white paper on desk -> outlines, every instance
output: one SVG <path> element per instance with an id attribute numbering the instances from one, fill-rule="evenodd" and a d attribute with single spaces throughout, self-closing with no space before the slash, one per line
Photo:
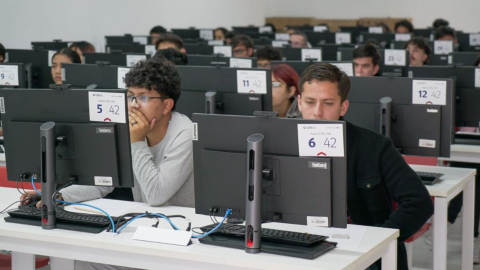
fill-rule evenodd
<path id="1" fill-rule="evenodd" d="M 144 203 L 124 201 L 119 200 L 105 199 L 98 199 L 84 202 L 81 203 L 91 205 L 101 209 L 108 213 L 111 216 L 120 216 L 127 213 L 132 212 L 136 208 L 140 206 L 145 206 Z M 92 214 L 92 211 L 97 211 L 99 210 L 85 206 L 81 206 L 69 205 L 65 207 L 65 210 L 73 212 Z M 79 210 L 81 209 L 85 209 L 88 211 Z"/>
<path id="2" fill-rule="evenodd" d="M 338 243 L 337 247 L 346 248 L 359 248 L 366 232 L 366 227 L 354 226 L 347 225 L 347 229 L 333 228 L 317 227 L 300 225 L 296 225 L 288 224 L 288 228 L 285 228 L 286 224 L 276 223 L 270 223 L 266 224 L 262 224 L 262 228 L 276 229 L 280 230 L 291 231 L 314 234 L 328 236 L 327 241 L 334 242 Z M 349 239 L 332 238 L 332 234 L 348 234 Z"/>
<path id="3" fill-rule="evenodd" d="M 139 226 L 131 239 L 135 240 L 160 243 L 176 245 L 184 246 L 188 245 L 192 236 L 192 231 L 182 231 L 170 229 L 156 228 L 153 227 Z"/>

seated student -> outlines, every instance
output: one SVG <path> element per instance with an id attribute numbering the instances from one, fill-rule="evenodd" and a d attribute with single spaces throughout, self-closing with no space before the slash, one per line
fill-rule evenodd
<path id="1" fill-rule="evenodd" d="M 356 126 L 348 122 L 346 126 L 347 172 L 347 204 L 348 212 L 353 224 L 400 229 L 400 235 L 398 241 L 397 269 L 404 270 L 408 269 L 405 246 L 403 242 L 420 229 L 433 213 L 433 203 L 427 190 L 417 175 L 408 165 L 392 143 L 390 139 L 379 134 Z M 347 112 L 349 106 L 348 95 L 350 88 L 350 82 L 348 76 L 338 68 L 330 64 L 324 63 L 317 63 L 308 67 L 302 74 L 300 81 L 300 94 L 298 98 L 298 105 L 304 119 L 327 120 L 341 120 Z M 397 210 L 392 210 L 392 202 L 396 202 L 398 206 Z"/>
<path id="2" fill-rule="evenodd" d="M 227 45 L 231 45 L 231 41 L 235 36 L 239 34 L 238 32 L 234 31 L 230 31 L 225 34 L 225 44 Z"/>
<path id="3" fill-rule="evenodd" d="M 162 59 L 165 59 L 171 62 L 176 65 L 188 65 L 188 60 L 187 55 L 176 50 L 172 48 L 167 48 L 169 49 L 158 50 L 154 56 L 154 57 L 158 57 Z"/>
<path id="4" fill-rule="evenodd" d="M 480 54 L 476 59 L 475 64 L 474 62 L 474 66 L 479 66 L 480 68 Z"/>
<path id="5" fill-rule="evenodd" d="M 440 19 L 436 19 L 432 24 L 433 29 L 436 29 L 442 26 L 449 26 L 449 22 L 443 19 L 439 18 Z"/>
<path id="6" fill-rule="evenodd" d="M 90 52 L 94 53 L 96 51 L 94 46 L 90 43 L 85 41 L 79 41 L 81 42 L 76 42 L 72 43 L 69 47 L 70 49 L 76 51 L 83 63 L 83 57 L 82 59 L 83 53 L 84 52 Z"/>
<path id="7" fill-rule="evenodd" d="M 395 33 L 413 33 L 414 28 L 411 22 L 410 22 L 406 20 L 401 20 L 395 24 Z"/>
<path id="8" fill-rule="evenodd" d="M 353 63 L 355 76 L 376 76 L 380 69 L 379 64 L 381 57 L 374 45 L 368 44 L 364 44 L 366 45 L 361 45 L 356 48 L 353 52 Z"/>
<path id="9" fill-rule="evenodd" d="M 75 51 L 68 48 L 65 48 L 58 51 L 58 52 L 53 55 L 52 60 L 51 72 L 53 80 L 55 83 L 61 85 L 62 83 L 62 64 L 65 63 L 72 63 L 81 64 L 81 60 L 79 56 Z"/>
<path id="10" fill-rule="evenodd" d="M 164 27 L 157 25 L 159 26 L 155 26 L 150 30 L 151 44 L 154 45 L 155 45 L 158 39 L 163 33 L 167 33 L 167 31 Z"/>
<path id="11" fill-rule="evenodd" d="M 219 27 L 214 30 L 214 34 L 215 40 L 223 40 L 224 42 L 225 38 L 225 37 L 228 31 L 227 29 L 222 27 Z"/>
<path id="12" fill-rule="evenodd" d="M 435 30 L 435 32 L 434 36 L 435 40 L 439 40 L 454 41 L 454 44 L 457 44 L 457 41 L 454 29 L 448 26 L 441 26 Z"/>
<path id="13" fill-rule="evenodd" d="M 173 64 L 158 57 L 153 57 L 145 61 L 138 62 L 125 77 L 125 83 L 128 89 L 127 99 L 128 103 L 132 157 L 132 164 L 134 175 L 134 185 L 132 189 L 135 201 L 144 202 L 152 206 L 170 205 L 194 207 L 192 143 L 192 123 L 185 115 L 175 112 L 175 105 L 180 96 L 180 76 Z M 95 199 L 103 197 L 112 191 L 112 187 L 86 186 L 72 186 L 62 190 L 62 197 L 65 201 L 76 202 Z"/>
<path id="14" fill-rule="evenodd" d="M 0 43 L 0 62 L 4 62 L 5 61 L 6 53 L 5 47 Z"/>
<path id="15" fill-rule="evenodd" d="M 415 37 L 406 43 L 404 49 L 406 49 L 409 53 L 409 65 L 412 66 L 422 66 L 427 64 L 428 60 L 429 59 L 432 52 L 431 48 L 430 47 L 424 38 L 420 37 Z"/>
<path id="16" fill-rule="evenodd" d="M 278 117 L 297 118 L 301 118 L 301 114 L 298 108 L 298 103 L 296 98 L 299 93 L 298 83 L 299 77 L 293 68 L 286 64 L 281 64 L 272 66 L 272 89 L 273 111 L 278 112 Z"/>
<path id="17" fill-rule="evenodd" d="M 304 32 L 298 31 L 296 31 L 291 34 L 290 35 L 290 39 L 291 47 L 294 48 L 307 48 L 309 47 L 308 43 L 308 39 Z"/>
<path id="18" fill-rule="evenodd" d="M 290 35 L 294 33 L 299 31 L 297 27 L 291 26 L 287 26 L 286 29 L 286 33 L 290 34 Z"/>
<path id="19" fill-rule="evenodd" d="M 232 47 L 233 57 L 238 57 L 242 58 L 251 57 L 253 56 L 253 51 L 254 45 L 252 40 L 249 36 L 245 35 L 241 34 L 243 35 L 237 35 L 232 38 L 230 46 L 231 45 Z"/>
<path id="20" fill-rule="evenodd" d="M 379 23 L 375 26 L 379 26 L 382 27 L 383 33 L 391 33 L 391 31 L 387 24 L 386 24 L 382 22 Z"/>
<path id="21" fill-rule="evenodd" d="M 266 45 L 256 51 L 255 55 L 257 59 L 257 67 L 260 68 L 271 68 L 272 66 L 272 61 L 278 61 L 282 60 L 282 54 L 279 50 L 275 48 L 270 45 Z"/>
<path id="22" fill-rule="evenodd" d="M 176 49 L 182 53 L 186 53 L 186 51 L 184 47 L 184 43 L 182 39 L 179 36 L 172 33 L 166 32 L 168 33 L 163 33 L 157 40 L 156 45 L 156 49 L 159 50 L 170 48 Z"/>

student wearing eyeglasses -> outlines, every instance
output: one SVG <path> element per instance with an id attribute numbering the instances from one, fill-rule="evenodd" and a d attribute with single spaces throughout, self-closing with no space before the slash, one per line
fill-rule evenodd
<path id="1" fill-rule="evenodd" d="M 231 44 L 233 53 L 233 57 L 237 57 L 242 58 L 252 57 L 254 52 L 253 48 L 254 46 L 253 42 L 251 38 L 245 35 L 235 35 L 231 40 Z"/>

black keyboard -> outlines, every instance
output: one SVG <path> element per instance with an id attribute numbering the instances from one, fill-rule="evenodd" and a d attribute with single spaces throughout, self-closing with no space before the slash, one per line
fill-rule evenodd
<path id="1" fill-rule="evenodd" d="M 327 236 L 304 233 L 262 228 L 261 230 L 262 232 L 261 236 L 263 241 L 270 242 L 274 242 L 287 244 L 299 246 L 310 246 L 316 243 L 322 242 L 328 238 Z M 212 235 L 216 234 L 243 237 L 245 237 L 245 226 L 241 225 L 223 223 L 216 231 L 211 234 Z M 217 224 L 212 224 L 200 228 L 203 232 L 207 232 L 211 230 L 217 226 Z"/>
<path id="2" fill-rule="evenodd" d="M 437 182 L 441 176 L 445 175 L 440 173 L 421 172 L 416 172 L 417 174 L 425 185 L 431 185 Z"/>
<path id="3" fill-rule="evenodd" d="M 70 224 L 86 226 L 95 227 L 99 227 L 103 228 L 109 226 L 111 223 L 108 217 L 100 215 L 88 214 L 76 213 L 64 211 L 60 209 L 56 213 L 57 223 L 66 223 Z M 11 217 L 27 219 L 38 220 L 40 225 L 41 217 L 41 209 L 34 207 L 22 207 L 16 210 L 10 211 L 8 213 Z M 116 219 L 113 216 L 112 219 Z"/>

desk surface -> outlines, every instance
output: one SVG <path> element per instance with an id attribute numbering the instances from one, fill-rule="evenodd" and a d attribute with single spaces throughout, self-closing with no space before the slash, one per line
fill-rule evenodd
<path id="1" fill-rule="evenodd" d="M 413 170 L 418 171 L 427 172 L 440 173 L 444 174 L 436 184 L 432 185 L 426 185 L 426 187 L 429 192 L 431 196 L 440 197 L 447 197 L 458 189 L 462 186 L 467 184 L 468 181 L 471 177 L 476 175 L 476 170 L 474 169 L 459 168 L 445 167 L 429 166 L 417 165 L 410 165 Z"/>
<path id="2" fill-rule="evenodd" d="M 182 262 L 186 268 L 191 267 L 202 269 L 207 269 L 206 264 L 210 267 L 214 264 L 230 268 L 277 269 L 351 269 L 364 268 L 370 264 L 375 256 L 381 257 L 387 248 L 389 243 L 397 238 L 399 234 L 398 230 L 370 227 L 366 227 L 366 233 L 359 248 L 337 248 L 313 260 L 294 258 L 262 253 L 254 255 L 248 254 L 241 250 L 204 245 L 193 239 L 193 245 L 184 247 L 137 241 L 131 239 L 137 225 L 151 226 L 153 220 L 143 219 L 135 221 L 119 235 L 114 236 L 109 233 L 91 234 L 61 230 L 43 230 L 39 227 L 7 223 L 3 219 L 5 215 L 0 215 L 0 248 L 10 249 L 16 251 L 51 256 L 57 256 L 61 253 L 63 258 L 93 261 L 112 264 L 121 262 L 124 266 L 147 268 L 153 268 L 159 261 L 172 260 Z M 190 218 L 193 228 L 211 223 L 209 216 L 196 215 L 193 208 L 171 207 L 152 208 L 146 205 L 137 211 L 160 212 L 166 214 L 181 214 Z M 18 192 L 14 189 L 8 188 L 0 188 L 0 208 L 4 208 L 19 198 Z M 281 229 L 297 231 L 304 226 L 286 224 L 281 224 Z M 180 220 L 176 223 L 181 228 L 186 228 L 186 223 Z M 165 221 L 159 223 L 168 228 Z M 27 247 L 20 243 L 31 243 Z M 280 224 L 274 224 L 277 229 Z M 348 225 L 354 227 L 361 227 L 356 225 Z M 348 228 L 344 230 L 348 234 Z"/>
<path id="3" fill-rule="evenodd" d="M 450 156 L 449 158 L 439 157 L 439 160 L 452 161 L 462 162 L 473 163 L 480 163 L 480 145 L 472 145 L 456 144 L 452 144 L 451 147 L 451 151 Z"/>

